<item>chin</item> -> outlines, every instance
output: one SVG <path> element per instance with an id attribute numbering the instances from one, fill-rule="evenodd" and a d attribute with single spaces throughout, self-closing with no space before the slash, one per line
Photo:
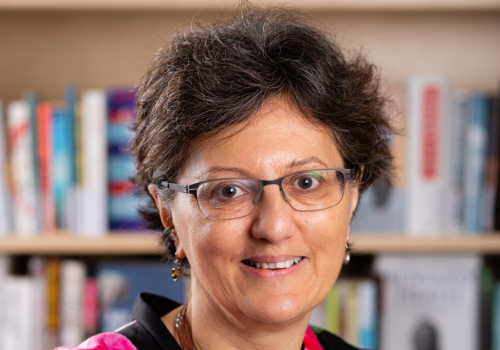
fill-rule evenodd
<path id="1" fill-rule="evenodd" d="M 279 325 L 281 324 L 285 324 L 297 321 L 308 315 L 310 310 L 304 305 L 304 301 L 301 302 L 296 295 L 277 295 L 273 296 L 267 297 L 254 302 L 248 300 L 248 303 L 246 303 L 244 313 L 246 313 L 250 318 L 262 323 Z"/>

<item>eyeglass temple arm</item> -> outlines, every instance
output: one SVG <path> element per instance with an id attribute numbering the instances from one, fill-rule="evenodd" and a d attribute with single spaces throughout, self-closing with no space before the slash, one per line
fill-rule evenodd
<path id="1" fill-rule="evenodd" d="M 166 181 L 162 181 L 161 183 L 160 181 L 160 185 L 166 188 L 179 192 L 185 193 L 189 193 L 189 186 L 170 183 Z"/>

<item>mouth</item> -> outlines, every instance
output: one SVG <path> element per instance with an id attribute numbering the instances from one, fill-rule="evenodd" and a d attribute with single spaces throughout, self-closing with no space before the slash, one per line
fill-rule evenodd
<path id="1" fill-rule="evenodd" d="M 270 269 L 268 270 L 284 269 L 289 268 L 299 263 L 305 257 L 297 257 L 293 259 L 276 262 L 257 262 L 250 260 L 243 260 L 242 263 L 248 266 L 259 269 Z"/>

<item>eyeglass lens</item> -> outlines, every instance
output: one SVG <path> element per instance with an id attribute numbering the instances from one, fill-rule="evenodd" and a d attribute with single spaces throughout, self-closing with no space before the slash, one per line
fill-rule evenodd
<path id="1" fill-rule="evenodd" d="M 252 213 L 261 195 L 262 187 L 259 181 L 248 179 L 225 179 L 205 182 L 198 187 L 197 198 L 200 209 L 205 216 L 216 219 L 229 219 L 243 217 Z M 345 177 L 342 172 L 334 170 L 315 170 L 290 175 L 284 178 L 282 184 L 283 193 L 291 206 L 295 209 L 301 211 L 309 211 L 325 209 L 337 205 L 342 199 L 345 186 Z"/>

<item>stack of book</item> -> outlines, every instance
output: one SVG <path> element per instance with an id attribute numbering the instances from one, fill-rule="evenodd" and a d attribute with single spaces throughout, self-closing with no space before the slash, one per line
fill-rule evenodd
<path id="1" fill-rule="evenodd" d="M 458 90 L 451 92 L 449 81 L 442 77 L 414 77 L 409 79 L 404 103 L 400 106 L 405 127 L 402 131 L 403 137 L 399 136 L 394 139 L 394 152 L 398 157 L 399 175 L 395 187 L 391 189 L 384 183 L 376 183 L 363 195 L 352 225 L 353 230 L 368 231 L 403 232 L 410 235 L 427 235 L 456 234 L 460 232 L 471 234 L 496 230 L 500 230 L 500 189 L 497 184 L 500 177 L 499 161 L 500 139 L 500 96 Z"/>
<path id="2" fill-rule="evenodd" d="M 4 109 L 0 106 L 0 236 L 12 232 L 23 236 L 44 234 L 51 235 L 61 228 L 77 235 L 99 237 L 114 229 L 124 230 L 142 228 L 137 213 L 138 199 L 134 197 L 135 188 L 129 180 L 133 172 L 133 161 L 128 148 L 133 134 L 131 127 L 135 119 L 134 106 L 134 91 L 130 89 L 117 89 L 85 91 L 78 100 L 76 88 L 69 84 L 63 101 L 40 101 L 36 94 L 30 93 L 22 100 L 9 102 Z"/>
<path id="3" fill-rule="evenodd" d="M 28 261 L 27 274 L 19 275 L 14 266 L 15 259 L 0 255 L 0 349 L 7 350 L 21 349 L 26 350 L 43 350 L 52 349 L 58 346 L 76 346 L 89 336 L 101 332 L 112 331 L 130 322 L 132 306 L 139 292 L 147 292 L 165 296 L 182 303 L 184 299 L 184 282 L 175 282 L 171 279 L 168 266 L 159 262 L 136 261 L 132 262 L 102 262 L 88 266 L 83 261 L 33 257 Z"/>

